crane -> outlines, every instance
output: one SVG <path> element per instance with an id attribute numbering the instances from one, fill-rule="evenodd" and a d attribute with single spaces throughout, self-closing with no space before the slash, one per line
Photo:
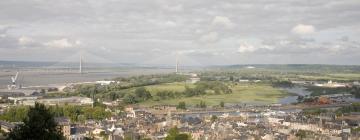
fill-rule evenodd
<path id="1" fill-rule="evenodd" d="M 8 85 L 8 89 L 11 90 L 12 89 L 16 89 L 17 88 L 16 81 L 18 77 L 19 72 L 17 72 L 16 75 L 11 77 L 11 80 L 12 84 L 10 85 Z"/>

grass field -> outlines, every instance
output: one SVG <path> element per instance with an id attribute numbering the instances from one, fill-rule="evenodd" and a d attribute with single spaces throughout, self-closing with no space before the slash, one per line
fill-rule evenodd
<path id="1" fill-rule="evenodd" d="M 281 98 L 288 95 L 288 94 L 278 89 L 274 88 L 269 85 L 265 84 L 244 84 L 240 85 L 235 85 L 231 86 L 233 93 L 229 94 L 212 95 L 208 95 L 193 97 L 174 99 L 155 101 L 150 100 L 142 103 L 140 105 L 148 106 L 157 105 L 163 104 L 174 105 L 178 104 L 178 102 L 183 101 L 188 105 L 194 105 L 198 104 L 201 100 L 206 102 L 207 105 L 219 105 L 220 102 L 223 101 L 228 104 L 240 104 L 244 103 L 251 104 L 263 104 L 276 103 Z M 149 86 L 145 87 L 153 94 L 157 92 L 155 91 L 166 90 L 183 91 L 185 88 L 184 83 L 171 83 L 169 84 L 165 84 Z M 194 86 L 192 85 L 188 85 L 189 87 Z"/>
<path id="2" fill-rule="evenodd" d="M 316 76 L 304 75 L 300 75 L 297 77 L 302 78 L 308 80 L 340 80 L 344 81 L 351 80 L 360 80 L 360 74 L 358 73 L 332 73 L 334 74 L 329 74 Z"/>
<path id="3" fill-rule="evenodd" d="M 335 74 L 328 74 L 332 77 L 337 78 L 341 78 L 351 80 L 360 80 L 360 74 L 358 73 L 337 73 Z"/>
<path id="4" fill-rule="evenodd" d="M 162 84 L 157 85 L 145 86 L 146 89 L 150 91 L 153 96 L 156 92 L 161 91 L 167 90 L 170 91 L 176 91 L 180 92 L 185 90 L 185 86 L 191 87 L 195 87 L 194 86 L 193 84 L 186 84 L 182 82 L 178 82 L 174 83 L 170 83 Z"/>

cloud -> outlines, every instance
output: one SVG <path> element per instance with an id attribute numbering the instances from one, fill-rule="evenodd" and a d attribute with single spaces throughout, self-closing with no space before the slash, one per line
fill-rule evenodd
<path id="1" fill-rule="evenodd" d="M 13 1 L 0 0 L 0 59 L 14 57 L 10 54 L 22 54 L 21 56 L 17 55 L 15 59 L 31 60 L 38 59 L 40 54 L 44 58 L 60 59 L 72 52 L 79 50 L 80 45 L 84 49 L 100 52 L 104 55 L 120 61 L 140 62 L 149 58 L 177 50 L 195 50 L 203 53 L 191 53 L 194 57 L 214 55 L 219 56 L 215 59 L 221 64 L 228 62 L 221 55 L 227 56 L 234 55 L 234 61 L 241 63 L 255 62 L 253 58 L 238 59 L 248 53 L 252 56 L 276 55 L 280 57 L 290 55 L 301 59 L 294 59 L 290 62 L 305 62 L 302 58 L 307 57 L 311 54 L 322 56 L 329 56 L 341 60 L 347 57 L 353 57 L 348 63 L 360 63 L 354 60 L 360 59 L 358 44 L 351 43 L 360 39 L 360 19 L 355 17 L 359 17 L 359 9 L 360 3 L 355 0 L 346 0 L 338 1 L 320 0 L 309 2 L 303 0 L 255 1 L 233 1 L 229 0 L 219 1 L 200 0 L 183 2 L 159 0 L 155 1 L 143 0 L 127 1 L 105 0 L 100 1 L 90 0 L 73 1 L 69 0 L 55 1 L 41 1 L 37 0 Z M 262 40 L 271 40 L 269 44 L 262 44 Z M 277 62 L 277 60 L 270 59 L 264 63 Z M 85 44 L 75 41 L 79 37 Z M 215 63 L 207 59 L 202 59 L 207 63 Z M 260 58 L 257 62 L 263 62 L 265 58 Z M 162 51 L 148 51 L 155 48 Z M 104 46 L 111 51 L 107 51 L 100 46 Z M 238 43 L 239 38 L 245 43 Z M 349 39 L 345 38 L 339 39 L 346 35 Z M 138 54 L 150 54 L 141 56 Z M 309 40 L 310 36 L 314 41 Z M 252 42 L 251 39 L 258 39 Z M 337 52 L 335 56 L 331 54 Z"/>
<path id="2" fill-rule="evenodd" d="M 24 36 L 23 36 L 19 38 L 18 41 L 19 45 L 23 45 L 23 46 L 35 43 L 35 42 L 32 38 Z"/>
<path id="3" fill-rule="evenodd" d="M 170 6 L 168 5 L 164 6 L 165 9 L 169 11 L 175 12 L 179 12 L 183 11 L 184 7 L 183 9 L 183 5 L 179 4 L 180 5 Z"/>
<path id="4" fill-rule="evenodd" d="M 210 32 L 210 33 L 203 35 L 200 37 L 199 41 L 203 43 L 212 43 L 218 41 L 219 37 L 218 39 L 218 33 L 216 32 Z"/>
<path id="5" fill-rule="evenodd" d="M 294 27 L 293 27 L 291 31 L 293 31 L 291 32 L 295 34 L 302 35 L 311 34 L 315 32 L 315 27 L 312 25 L 299 24 L 297 25 Z"/>
<path id="6" fill-rule="evenodd" d="M 76 46 L 81 44 L 81 42 L 79 41 L 72 42 L 67 39 L 68 38 L 64 38 L 62 39 L 49 41 L 49 42 L 44 43 L 45 46 L 56 48 L 71 48 L 76 47 Z"/>
<path id="7" fill-rule="evenodd" d="M 349 37 L 347 36 L 342 36 L 339 40 L 344 41 L 342 42 L 346 42 L 349 41 Z"/>
<path id="8" fill-rule="evenodd" d="M 212 21 L 212 25 L 215 26 L 221 26 L 226 28 L 231 29 L 235 27 L 235 25 L 228 17 L 222 16 L 215 16 L 213 20 Z"/>
<path id="9" fill-rule="evenodd" d="M 250 53 L 260 50 L 267 50 L 267 51 L 275 49 L 274 48 L 274 47 L 269 45 L 263 44 L 261 44 L 257 42 L 253 42 L 239 41 L 240 46 L 239 47 L 237 51 L 240 53 Z"/>
<path id="10" fill-rule="evenodd" d="M 178 25 L 173 21 L 167 21 L 163 24 L 167 27 L 174 27 Z"/>
<path id="11" fill-rule="evenodd" d="M 241 43 L 241 44 L 239 48 L 238 47 L 238 52 L 241 53 L 249 52 L 253 52 L 257 50 L 258 49 L 254 46 L 245 42 Z"/>

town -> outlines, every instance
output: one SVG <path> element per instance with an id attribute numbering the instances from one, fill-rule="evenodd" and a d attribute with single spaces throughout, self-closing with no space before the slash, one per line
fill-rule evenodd
<path id="1" fill-rule="evenodd" d="M 166 139 L 171 136 L 173 131 L 187 139 L 202 140 L 233 139 L 327 139 L 357 139 L 360 135 L 360 123 L 359 85 L 357 81 L 350 80 L 341 82 L 335 79 L 326 81 L 319 81 L 302 79 L 290 80 L 269 80 L 273 78 L 255 75 L 244 77 L 234 73 L 230 76 L 220 75 L 216 72 L 206 71 L 198 74 L 192 73 L 183 73 L 152 75 L 91 82 L 73 83 L 65 86 L 54 87 L 20 88 L 13 77 L 13 84 L 8 86 L 10 88 L 1 93 L 1 129 L 4 137 L 15 128 L 25 116 L 29 106 L 33 106 L 40 103 L 46 105 L 50 111 L 55 113 L 55 120 L 64 137 L 70 140 L 97 139 L 119 140 L 126 139 L 148 139 L 157 140 Z M 264 92 L 260 89 L 251 89 L 255 87 L 267 88 L 265 92 L 269 93 L 252 99 L 248 97 L 240 98 L 236 100 L 232 99 L 238 97 L 233 94 L 242 94 L 248 90 L 253 94 Z M 264 97 L 277 99 L 279 98 L 277 94 L 284 96 L 287 102 L 276 102 L 264 100 L 262 104 L 255 101 Z M 305 88 L 313 93 L 308 94 L 304 91 L 297 93 L 282 93 L 289 91 L 285 89 L 301 89 Z M 224 99 L 212 101 L 211 97 Z M 237 93 L 240 86 L 242 92 Z M 277 96 L 271 97 L 270 92 Z M 279 90 L 279 93 L 270 90 Z M 289 101 L 289 97 L 295 98 Z M 277 77 L 276 73 L 271 76 Z M 292 73 L 286 76 L 291 77 Z M 245 71 L 249 70 L 246 66 Z M 228 96 L 233 100 L 227 99 Z"/>
<path id="2" fill-rule="evenodd" d="M 0 140 L 360 140 L 360 0 L 0 0 Z"/>

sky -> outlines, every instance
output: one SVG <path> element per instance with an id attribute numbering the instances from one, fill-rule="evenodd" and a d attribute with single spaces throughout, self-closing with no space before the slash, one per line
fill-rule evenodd
<path id="1" fill-rule="evenodd" d="M 175 64 L 176 55 L 182 65 L 222 65 L 245 64 L 348 64 L 360 65 L 360 0 L 354 0 L 24 0 L 0 0 L 0 60 L 35 61 L 64 61 L 83 52 L 110 62 L 121 63 L 129 63 L 153 65 L 158 64 Z M 84 59 L 90 61 L 98 61 L 89 57 Z"/>

